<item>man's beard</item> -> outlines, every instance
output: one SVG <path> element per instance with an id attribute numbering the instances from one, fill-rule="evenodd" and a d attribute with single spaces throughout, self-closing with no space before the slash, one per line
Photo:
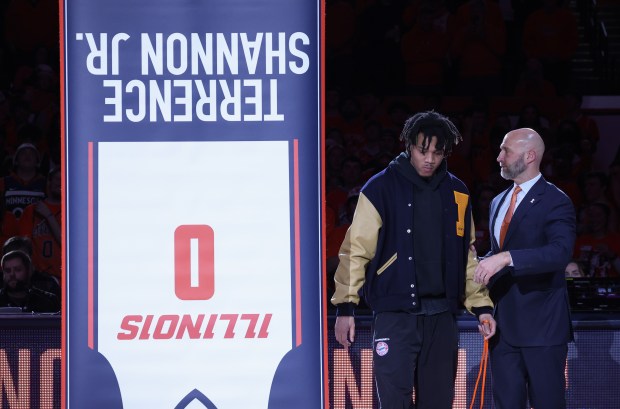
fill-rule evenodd
<path id="1" fill-rule="evenodd" d="M 509 180 L 513 180 L 526 170 L 526 165 L 523 156 L 511 165 L 507 165 L 501 169 L 501 175 L 504 179 Z"/>
<path id="2" fill-rule="evenodd" d="M 5 284 L 5 288 L 10 292 L 20 292 L 27 291 L 29 287 L 29 283 L 25 281 L 20 280 L 16 280 L 14 285 Z"/>

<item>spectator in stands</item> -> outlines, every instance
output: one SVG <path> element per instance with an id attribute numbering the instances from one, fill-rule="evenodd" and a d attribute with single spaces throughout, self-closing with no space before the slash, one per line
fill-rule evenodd
<path id="1" fill-rule="evenodd" d="M 574 205 L 578 209 L 582 203 L 582 196 L 581 191 L 576 174 L 574 173 L 573 160 L 574 159 L 573 150 L 566 147 L 553 147 L 549 152 L 549 158 L 548 162 L 543 170 L 543 175 L 546 178 L 569 196 Z"/>
<path id="2" fill-rule="evenodd" d="M 580 128 L 582 136 L 590 142 L 593 154 L 595 152 L 600 138 L 600 134 L 597 122 L 583 111 L 583 95 L 569 92 L 564 95 L 565 109 L 566 109 L 565 118 L 575 121 L 578 127 Z"/>
<path id="3" fill-rule="evenodd" d="M 357 98 L 359 103 L 360 115 L 363 121 L 374 121 L 374 120 L 382 122 L 386 120 L 385 115 L 382 98 L 375 92 L 370 90 L 366 90 L 361 92 Z"/>
<path id="4" fill-rule="evenodd" d="M 5 202 L 5 209 L 13 213 L 18 220 L 21 216 L 24 208 L 29 205 L 45 198 L 46 182 L 45 177 L 40 174 L 38 169 L 40 161 L 39 153 L 35 145 L 28 143 L 23 143 L 17 149 L 14 155 L 13 166 L 13 172 L 0 180 L 0 191 Z"/>
<path id="5" fill-rule="evenodd" d="M 514 91 L 514 95 L 517 97 L 525 97 L 529 98 L 536 97 L 552 97 L 556 96 L 556 92 L 554 84 L 545 78 L 543 72 L 543 67 L 540 61 L 534 58 L 530 58 L 527 62 L 525 68 L 521 74 Z"/>
<path id="6" fill-rule="evenodd" d="M 448 63 L 449 39 L 446 33 L 434 24 L 434 7 L 428 4 L 424 4 L 420 8 L 413 25 L 403 36 L 401 43 L 401 56 L 405 65 L 405 82 L 410 95 L 443 95 L 445 80 L 444 76 Z"/>
<path id="7" fill-rule="evenodd" d="M 59 167 L 49 171 L 46 190 L 47 194 L 45 199 L 37 202 L 26 207 L 19 221 L 19 234 L 30 238 L 32 242 L 32 260 L 35 270 L 49 274 L 61 281 L 61 227 L 62 223 L 61 216 L 61 173 Z"/>
<path id="8" fill-rule="evenodd" d="M 523 49 L 527 58 L 534 58 L 542 62 L 545 78 L 554 83 L 557 93 L 563 95 L 568 89 L 571 77 L 571 61 L 577 49 L 578 41 L 577 21 L 572 12 L 563 5 L 564 0 L 544 0 L 541 8 L 531 13 L 525 21 L 523 36 Z"/>
<path id="9" fill-rule="evenodd" d="M 32 270 L 33 272 L 31 261 L 27 254 L 19 250 L 15 250 L 4 255 L 1 260 L 1 264 L 3 275 L 3 287 L 0 291 L 0 306 L 5 307 L 20 307 L 24 312 L 45 313 L 52 313 L 60 311 L 60 301 L 56 295 L 42 290 L 32 285 L 31 280 Z"/>
<path id="10" fill-rule="evenodd" d="M 505 24 L 499 7 L 495 1 L 487 0 L 470 0 L 460 6 L 448 24 L 448 30 L 451 38 L 450 53 L 456 64 L 458 90 L 459 95 L 503 95 L 502 68 L 502 59 L 506 49 L 506 37 Z"/>
<path id="11" fill-rule="evenodd" d="M 567 278 L 575 278 L 584 277 L 584 274 L 583 269 L 578 261 L 574 260 L 568 263 L 565 270 L 565 274 Z"/>
<path id="12" fill-rule="evenodd" d="M 17 147 L 12 150 L 13 154 L 23 143 L 28 143 L 34 145 L 37 150 L 38 161 L 39 165 L 38 170 L 41 175 L 45 175 L 49 169 L 49 146 L 55 142 L 50 141 L 50 135 L 46 134 L 38 125 L 29 122 L 21 125 L 17 130 L 16 137 Z M 31 108 L 25 108 L 29 117 L 29 120 L 36 121 L 36 114 L 29 109 Z M 58 137 L 60 132 L 56 132 L 53 137 Z"/>
<path id="13" fill-rule="evenodd" d="M 577 178 L 592 170 L 593 162 L 593 146 L 590 140 L 585 139 L 579 126 L 573 119 L 562 119 L 557 123 L 555 134 L 555 144 L 558 148 L 563 150 L 570 155 L 571 159 L 572 175 Z"/>
<path id="14" fill-rule="evenodd" d="M 607 193 L 608 177 L 603 171 L 594 171 L 585 174 L 582 184 L 582 194 L 584 206 L 596 203 L 602 203 L 607 206 L 609 214 L 608 215 L 608 226 L 609 231 L 616 231 L 615 229 L 618 224 L 618 213 L 609 198 Z"/>
<path id="15" fill-rule="evenodd" d="M 463 159 L 470 163 L 473 180 L 467 182 L 473 183 L 474 180 L 479 181 L 486 181 L 490 173 L 497 169 L 496 164 L 493 162 L 497 155 L 496 147 L 490 145 L 491 141 L 490 132 L 493 126 L 489 112 L 489 104 L 487 99 L 474 100 L 471 107 L 467 111 L 462 123 L 461 128 L 464 140 L 469 140 L 462 145 L 467 146 L 469 143 L 469 150 L 464 152 L 459 150 L 457 154 L 463 153 L 467 156 Z M 477 158 L 473 162 L 471 158 Z"/>
<path id="16" fill-rule="evenodd" d="M 382 153 L 388 153 L 392 158 L 398 155 L 398 152 L 402 151 L 402 147 L 398 140 L 398 133 L 391 128 L 386 128 L 384 127 L 382 131 L 381 138 Z M 387 163 L 384 164 L 387 165 Z"/>
<path id="17" fill-rule="evenodd" d="M 31 279 L 31 283 L 36 287 L 47 292 L 51 292 L 61 298 L 61 287 L 60 280 L 56 277 L 44 272 L 38 271 L 33 265 L 33 271 Z M 16 235 L 3 242 L 2 249 L 2 255 L 6 254 L 12 251 L 18 250 L 27 254 L 32 261 L 32 251 L 33 253 L 32 243 L 29 237 Z"/>
<path id="18" fill-rule="evenodd" d="M 363 120 L 361 114 L 361 109 L 359 101 L 355 97 L 348 95 L 341 95 L 341 100 L 339 110 L 339 115 L 331 118 L 330 122 L 331 126 L 340 129 L 343 134 L 353 133 L 357 133 L 361 134 L 363 131 Z"/>
<path id="19" fill-rule="evenodd" d="M 587 213 L 589 225 L 589 232 L 578 236 L 575 243 L 574 258 L 580 262 L 584 269 L 586 275 L 592 277 L 618 277 L 620 270 L 620 234 L 609 231 L 608 227 L 610 212 L 609 206 L 603 203 L 597 202 L 590 204 L 587 208 Z"/>
<path id="20" fill-rule="evenodd" d="M 407 119 L 411 110 L 410 106 L 407 102 L 400 100 L 395 100 L 389 104 L 387 112 L 388 116 L 388 121 L 385 128 L 391 129 L 399 135 L 403 125 Z"/>
<path id="21" fill-rule="evenodd" d="M 356 155 L 362 162 L 365 168 L 382 151 L 381 142 L 381 134 L 383 130 L 383 126 L 379 120 L 367 120 L 364 125 L 363 138 L 363 142 L 357 150 Z"/>

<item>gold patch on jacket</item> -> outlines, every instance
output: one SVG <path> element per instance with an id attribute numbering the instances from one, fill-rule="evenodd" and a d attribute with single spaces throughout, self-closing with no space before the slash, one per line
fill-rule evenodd
<path id="1" fill-rule="evenodd" d="M 458 217 L 456 224 L 456 234 L 461 237 L 465 236 L 464 235 L 465 219 L 465 215 L 468 203 L 469 195 L 456 191 L 454 191 L 455 201 L 457 205 L 457 209 Z"/>

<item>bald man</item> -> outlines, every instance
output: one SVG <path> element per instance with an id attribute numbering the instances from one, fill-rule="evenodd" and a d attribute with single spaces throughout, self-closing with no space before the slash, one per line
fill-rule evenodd
<path id="1" fill-rule="evenodd" d="M 509 188 L 493 199 L 490 209 L 490 224 L 491 250 L 481 260 L 475 271 L 474 281 L 487 285 L 495 306 L 496 334 L 489 340 L 495 406 L 500 409 L 524 409 L 528 398 L 531 406 L 537 409 L 566 409 L 564 371 L 569 343 L 573 338 L 564 270 L 571 258 L 576 233 L 575 212 L 572 202 L 563 192 L 543 178 L 540 172 L 540 165 L 545 148 L 543 140 L 533 129 L 523 128 L 509 132 L 504 138 L 497 158 L 503 178 L 514 182 Z M 508 213 L 509 222 L 503 222 Z"/>

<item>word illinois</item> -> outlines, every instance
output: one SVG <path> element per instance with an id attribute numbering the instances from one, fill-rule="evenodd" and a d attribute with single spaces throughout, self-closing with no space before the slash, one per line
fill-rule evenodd
<path id="1" fill-rule="evenodd" d="M 204 339 L 221 338 L 225 339 L 242 338 L 250 339 L 259 338 L 269 338 L 269 327 L 273 314 L 244 313 L 246 314 L 198 314 L 194 316 L 187 314 L 182 315 L 170 314 L 157 316 L 153 315 L 126 315 L 120 325 L 120 330 L 117 334 L 117 339 L 122 341 L 137 340 Z"/>

